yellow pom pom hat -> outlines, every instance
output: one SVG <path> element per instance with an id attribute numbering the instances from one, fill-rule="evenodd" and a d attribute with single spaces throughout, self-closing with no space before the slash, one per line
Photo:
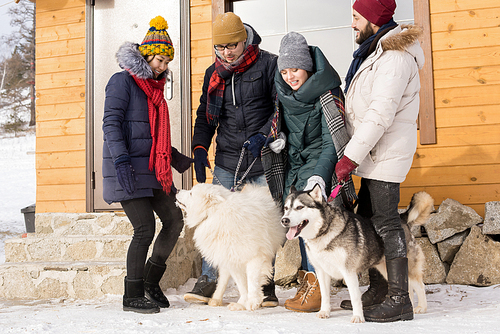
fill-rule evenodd
<path id="1" fill-rule="evenodd" d="M 161 55 L 168 56 L 172 61 L 174 58 L 174 48 L 171 40 L 166 29 L 168 29 L 168 25 L 165 19 L 161 16 L 158 16 L 150 21 L 150 28 L 141 44 L 139 48 L 140 53 L 144 56 L 155 55 Z"/>

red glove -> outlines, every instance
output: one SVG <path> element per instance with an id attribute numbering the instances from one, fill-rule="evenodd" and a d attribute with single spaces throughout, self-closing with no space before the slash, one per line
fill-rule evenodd
<path id="1" fill-rule="evenodd" d="M 339 181 L 347 181 L 351 172 L 358 166 L 346 156 L 344 155 L 342 159 L 336 164 L 335 170 L 338 182 Z"/>

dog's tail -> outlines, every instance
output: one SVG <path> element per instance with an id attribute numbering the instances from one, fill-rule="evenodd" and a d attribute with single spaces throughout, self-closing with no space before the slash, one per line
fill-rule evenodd
<path id="1" fill-rule="evenodd" d="M 427 222 L 429 218 L 431 213 L 434 212 L 434 200 L 426 191 L 422 191 L 414 194 L 412 198 L 409 206 L 407 210 L 403 215 L 407 216 L 406 222 L 410 225 L 415 225 L 419 226 L 423 225 Z"/>

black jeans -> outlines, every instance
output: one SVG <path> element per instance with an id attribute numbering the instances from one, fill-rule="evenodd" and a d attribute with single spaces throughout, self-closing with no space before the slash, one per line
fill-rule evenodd
<path id="1" fill-rule="evenodd" d="M 398 206 L 400 199 L 400 184 L 369 179 L 361 178 L 361 185 L 358 196 L 358 208 L 357 213 L 366 218 L 370 218 L 378 235 L 383 239 L 386 259 L 392 259 L 407 256 L 405 236 L 398 210 Z"/>
<path id="2" fill-rule="evenodd" d="M 151 259 L 155 263 L 163 265 L 166 261 L 174 247 L 183 228 L 183 219 L 181 210 L 175 204 L 175 194 L 172 192 L 168 195 L 163 191 L 159 189 L 153 189 L 153 196 L 122 201 L 121 204 L 133 227 L 134 233 L 128 250 L 126 263 L 127 269 L 127 277 L 130 279 L 139 279 L 143 278 L 143 273 L 149 247 L 154 239 L 156 223 L 154 213 L 155 211 L 162 223 L 162 228 L 157 237 L 154 244 Z"/>

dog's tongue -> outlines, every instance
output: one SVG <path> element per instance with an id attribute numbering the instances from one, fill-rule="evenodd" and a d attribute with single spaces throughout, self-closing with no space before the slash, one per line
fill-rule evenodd
<path id="1" fill-rule="evenodd" d="M 287 239 L 290 240 L 294 239 L 294 238 L 296 235 L 298 231 L 298 226 L 293 226 L 295 227 L 290 227 L 289 230 L 286 235 Z"/>

